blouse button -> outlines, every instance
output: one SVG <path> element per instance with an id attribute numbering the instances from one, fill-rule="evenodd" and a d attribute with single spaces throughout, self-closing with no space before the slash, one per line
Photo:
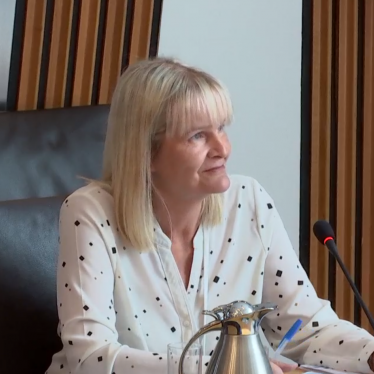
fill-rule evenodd
<path id="1" fill-rule="evenodd" d="M 186 319 L 183 323 L 183 324 L 185 327 L 189 327 L 190 326 L 190 322 L 187 320 Z"/>

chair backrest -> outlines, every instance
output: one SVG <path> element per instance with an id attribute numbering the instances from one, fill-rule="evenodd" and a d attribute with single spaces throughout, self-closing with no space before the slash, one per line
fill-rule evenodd
<path id="1" fill-rule="evenodd" d="M 43 374 L 50 364 L 52 355 L 61 349 L 61 343 L 57 333 L 58 318 L 56 300 L 56 267 L 58 252 L 58 227 L 59 213 L 64 197 L 51 197 L 0 202 L 0 350 L 2 359 L 0 361 L 0 373 L 31 374 Z"/>
<path id="2" fill-rule="evenodd" d="M 31 374 L 40 374 L 45 372 L 51 361 L 52 355 L 61 349 L 61 342 L 57 334 L 58 318 L 56 300 L 56 267 L 58 252 L 58 228 L 59 210 L 66 196 L 86 182 L 77 177 L 99 178 L 101 173 L 102 157 L 109 106 L 97 106 L 4 113 L 0 114 L 0 350 L 1 354 L 0 373 Z"/>
<path id="3" fill-rule="evenodd" d="M 68 194 L 85 183 L 78 176 L 97 178 L 101 175 L 102 157 L 109 107 L 108 105 L 15 112 L 0 113 L 0 201 L 29 198 L 30 197 L 44 197 Z"/>

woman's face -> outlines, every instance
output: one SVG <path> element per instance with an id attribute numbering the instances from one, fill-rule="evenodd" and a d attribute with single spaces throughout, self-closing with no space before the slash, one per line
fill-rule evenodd
<path id="1" fill-rule="evenodd" d="M 187 134 L 172 137 L 166 136 L 163 140 L 157 153 L 152 162 L 152 176 L 154 185 L 165 198 L 188 200 L 201 199 L 212 193 L 220 193 L 225 191 L 229 188 L 230 182 L 226 170 L 226 162 L 230 154 L 231 148 L 224 126 L 208 126 L 201 123 L 196 123 Z"/>

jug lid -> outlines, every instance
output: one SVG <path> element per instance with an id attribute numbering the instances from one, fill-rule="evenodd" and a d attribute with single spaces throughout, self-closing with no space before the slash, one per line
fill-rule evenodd
<path id="1" fill-rule="evenodd" d="M 210 311 L 204 311 L 203 313 L 211 316 L 217 320 L 222 322 L 223 331 L 231 335 L 250 335 L 258 332 L 263 317 L 268 313 L 277 309 L 277 305 L 270 303 L 266 303 L 254 305 L 242 300 L 238 300 L 228 304 L 219 306 Z"/>

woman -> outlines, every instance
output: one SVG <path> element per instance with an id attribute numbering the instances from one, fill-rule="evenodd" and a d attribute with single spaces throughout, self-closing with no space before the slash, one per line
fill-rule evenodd
<path id="1" fill-rule="evenodd" d="M 231 148 L 225 129 L 232 119 L 231 102 L 225 89 L 209 74 L 168 59 L 156 59 L 133 64 L 120 78 L 112 100 L 104 156 L 103 178 L 77 190 L 62 205 L 60 217 L 60 251 L 58 267 L 58 307 L 63 350 L 54 356 L 48 373 L 110 374 L 133 373 L 166 373 L 166 347 L 169 343 L 188 340 L 208 320 L 200 312 L 240 298 L 254 304 L 267 300 L 278 304 L 278 311 L 267 316 L 262 325 L 267 338 L 274 348 L 297 318 L 303 319 L 303 327 L 283 354 L 297 362 L 368 373 L 370 357 L 374 349 L 374 338 L 365 331 L 337 318 L 327 302 L 318 298 L 291 245 L 273 201 L 257 181 L 243 176 L 228 176 L 225 167 Z M 208 362 L 218 338 L 216 333 L 207 334 L 204 350 L 204 362 Z M 274 372 L 282 372 L 281 368 L 273 364 Z M 285 371 L 292 367 L 282 366 Z"/>

